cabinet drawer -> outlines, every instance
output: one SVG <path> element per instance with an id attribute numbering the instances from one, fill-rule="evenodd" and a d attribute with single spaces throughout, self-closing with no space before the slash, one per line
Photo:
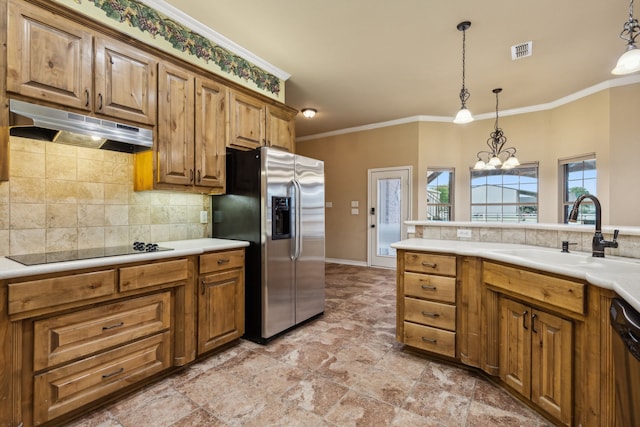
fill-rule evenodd
<path id="1" fill-rule="evenodd" d="M 93 298 L 111 295 L 115 293 L 115 270 L 106 270 L 95 272 L 78 274 L 18 283 L 9 283 L 8 288 L 8 314 L 13 314 L 41 308 L 50 307 L 67 303 L 86 300 Z"/>
<path id="2" fill-rule="evenodd" d="M 104 353 L 34 376 L 34 424 L 36 425 L 55 418 L 59 416 L 159 372 L 169 367 L 171 359 L 170 333 L 168 331 Z"/>
<path id="3" fill-rule="evenodd" d="M 199 257 L 199 269 L 200 274 L 208 273 L 227 269 L 243 267 L 244 263 L 244 250 L 236 250 L 232 251 L 216 252 L 214 253 L 204 254 Z"/>
<path id="4" fill-rule="evenodd" d="M 118 345 L 170 328 L 171 298 L 170 292 L 162 293 L 106 305 L 34 322 L 34 370 L 37 371 L 76 359 Z"/>
<path id="5" fill-rule="evenodd" d="M 456 306 L 450 305 L 404 297 L 404 305 L 405 315 L 404 320 L 421 324 L 455 331 L 455 324 Z"/>
<path id="6" fill-rule="evenodd" d="M 455 333 L 427 326 L 419 325 L 408 322 L 404 322 L 404 341 L 407 345 L 451 357 L 455 357 Z"/>
<path id="7" fill-rule="evenodd" d="M 455 303 L 456 289 L 456 279 L 452 277 L 446 277 L 406 272 L 404 274 L 404 295 L 441 301 Z"/>
<path id="8" fill-rule="evenodd" d="M 504 290 L 512 294 L 519 294 L 530 300 L 544 302 L 580 314 L 584 314 L 586 310 L 586 299 L 585 284 L 551 276 L 489 262 L 483 262 L 483 282 Z"/>
<path id="9" fill-rule="evenodd" d="M 425 272 L 426 273 L 443 275 L 454 276 L 456 275 L 456 257 L 454 256 L 409 252 L 405 252 L 404 257 L 405 271 Z"/>
<path id="10" fill-rule="evenodd" d="M 186 258 L 176 260 L 160 262 L 130 267 L 126 267 L 120 268 L 120 276 L 119 287 L 120 291 L 127 291 L 169 283 L 187 280 L 189 274 L 188 261 Z"/>

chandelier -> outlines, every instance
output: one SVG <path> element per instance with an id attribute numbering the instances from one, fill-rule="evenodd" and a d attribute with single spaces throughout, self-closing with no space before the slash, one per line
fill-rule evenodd
<path id="1" fill-rule="evenodd" d="M 477 161 L 474 167 L 475 170 L 491 170 L 499 167 L 502 169 L 511 169 L 521 164 L 516 157 L 516 149 L 513 147 L 504 148 L 507 140 L 502 130 L 498 125 L 498 94 L 502 91 L 501 87 L 491 90 L 496 96 L 496 117 L 494 129 L 487 142 L 490 151 L 481 151 L 477 153 Z"/>
<path id="2" fill-rule="evenodd" d="M 629 6 L 629 17 L 620 34 L 620 38 L 628 42 L 625 53 L 622 54 L 617 63 L 615 68 L 612 70 L 612 74 L 617 75 L 629 74 L 640 70 L 640 51 L 636 45 L 636 39 L 640 31 L 640 26 L 637 20 L 633 16 L 633 0 L 631 0 Z"/>
<path id="3" fill-rule="evenodd" d="M 465 68 L 466 46 L 466 30 L 470 27 L 471 23 L 470 21 L 463 21 L 457 25 L 457 29 L 463 33 L 462 56 L 462 86 L 459 97 L 461 102 L 461 107 L 453 121 L 454 123 L 458 124 L 471 123 L 474 119 L 471 113 L 466 107 L 466 103 L 470 96 L 469 92 L 465 86 Z"/>

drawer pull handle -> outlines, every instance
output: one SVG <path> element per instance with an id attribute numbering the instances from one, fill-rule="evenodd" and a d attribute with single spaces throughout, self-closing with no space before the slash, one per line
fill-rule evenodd
<path id="1" fill-rule="evenodd" d="M 103 331 L 112 329 L 124 326 L 124 322 L 120 322 L 118 323 L 113 325 L 101 327 Z"/>
<path id="2" fill-rule="evenodd" d="M 436 313 L 426 312 L 427 311 L 422 311 L 422 314 L 423 316 L 435 318 L 440 317 L 440 314 Z"/>
<path id="3" fill-rule="evenodd" d="M 224 259 L 218 259 L 217 264 L 220 265 L 225 264 L 230 262 L 230 259 L 226 258 L 222 258 Z"/>
<path id="4" fill-rule="evenodd" d="M 433 268 L 433 269 L 437 268 L 437 264 L 435 263 L 421 262 L 422 266 L 427 267 Z"/>
<path id="5" fill-rule="evenodd" d="M 438 289 L 434 286 L 426 285 L 421 285 L 421 288 L 425 290 L 430 290 L 434 291 Z"/>
<path id="6" fill-rule="evenodd" d="M 122 366 L 121 368 L 116 371 L 115 371 L 111 373 L 102 375 L 102 378 L 105 379 L 106 379 L 119 374 L 123 372 L 124 372 L 124 368 Z"/>
<path id="7" fill-rule="evenodd" d="M 431 343 L 436 345 L 437 341 L 436 339 L 431 339 L 426 337 L 422 337 L 422 341 L 425 342 Z"/>

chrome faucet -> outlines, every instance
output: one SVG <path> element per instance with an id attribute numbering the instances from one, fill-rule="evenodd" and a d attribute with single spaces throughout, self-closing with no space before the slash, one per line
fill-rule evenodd
<path id="1" fill-rule="evenodd" d="M 614 230 L 613 240 L 609 241 L 605 240 L 602 234 L 601 225 L 601 205 L 599 201 L 595 196 L 588 194 L 584 194 L 576 199 L 568 217 L 568 222 L 577 222 L 578 208 L 582 201 L 587 198 L 592 200 L 595 206 L 595 213 L 596 217 L 595 226 L 595 232 L 592 241 L 592 257 L 604 257 L 604 249 L 608 247 L 617 249 L 618 245 L 617 239 L 619 230 Z"/>

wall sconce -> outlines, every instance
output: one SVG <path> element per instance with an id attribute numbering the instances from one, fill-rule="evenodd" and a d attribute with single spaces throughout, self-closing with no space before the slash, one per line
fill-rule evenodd
<path id="1" fill-rule="evenodd" d="M 316 109 L 309 108 L 305 108 L 301 110 L 301 111 L 304 117 L 308 118 L 312 118 L 316 115 L 317 111 Z"/>

